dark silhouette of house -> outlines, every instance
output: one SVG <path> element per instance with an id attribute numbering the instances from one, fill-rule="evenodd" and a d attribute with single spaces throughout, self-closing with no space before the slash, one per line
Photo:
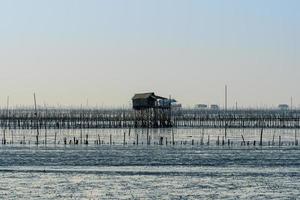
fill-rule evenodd
<path id="1" fill-rule="evenodd" d="M 159 100 L 163 100 L 168 99 L 163 97 L 155 95 L 155 93 L 153 92 L 149 93 L 141 93 L 135 94 L 133 98 L 132 99 L 133 105 L 133 109 L 137 110 L 153 108 L 158 107 L 160 107 Z"/>
<path id="2" fill-rule="evenodd" d="M 132 99 L 132 104 L 135 111 L 135 127 L 152 127 L 150 128 L 170 127 L 171 125 L 171 103 L 165 104 L 167 103 L 160 103 L 165 100 L 169 100 L 167 98 L 155 95 L 154 91 L 149 93 L 139 93 L 134 95 Z"/>

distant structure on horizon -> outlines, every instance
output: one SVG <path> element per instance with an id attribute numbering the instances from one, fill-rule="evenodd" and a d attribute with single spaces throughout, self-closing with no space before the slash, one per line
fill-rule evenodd
<path id="1" fill-rule="evenodd" d="M 208 105 L 204 104 L 197 104 L 195 107 L 195 108 L 203 110 L 208 108 Z"/>
<path id="2" fill-rule="evenodd" d="M 286 104 L 279 104 L 278 107 L 280 110 L 288 110 L 289 108 L 290 107 Z"/>
<path id="3" fill-rule="evenodd" d="M 211 104 L 210 107 L 211 110 L 219 110 L 219 108 L 220 110 L 219 105 L 215 104 Z"/>
<path id="4" fill-rule="evenodd" d="M 211 104 L 210 107 L 206 104 L 199 104 L 195 105 L 196 110 L 197 109 L 204 110 L 212 109 L 210 110 L 219 110 L 220 109 L 219 105 L 215 104 Z"/>

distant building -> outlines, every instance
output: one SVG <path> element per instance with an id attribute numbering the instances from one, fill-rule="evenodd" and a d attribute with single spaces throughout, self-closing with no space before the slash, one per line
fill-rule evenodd
<path id="1" fill-rule="evenodd" d="M 143 93 L 135 94 L 133 98 L 132 99 L 133 109 L 137 110 L 153 108 L 158 107 L 159 103 L 158 99 L 159 100 L 165 100 L 166 98 L 155 95 L 152 91 L 152 93 Z"/>
<path id="2" fill-rule="evenodd" d="M 159 96 L 155 95 L 154 92 L 150 92 L 152 93 L 141 93 L 135 94 L 132 98 L 132 104 L 134 111 L 134 125 L 135 127 L 152 128 L 171 127 L 172 126 L 171 121 L 171 105 L 172 101 L 166 98 Z"/>
<path id="3" fill-rule="evenodd" d="M 209 107 L 205 104 L 197 104 L 195 107 L 198 109 L 207 109 Z"/>
<path id="4" fill-rule="evenodd" d="M 159 102 L 159 106 L 170 106 L 175 105 L 177 101 L 174 99 L 160 99 Z"/>
<path id="5" fill-rule="evenodd" d="M 211 110 L 219 110 L 219 106 L 216 104 L 211 104 L 210 107 Z"/>
<path id="6" fill-rule="evenodd" d="M 279 104 L 278 107 L 280 110 L 288 110 L 289 108 L 290 107 L 286 104 Z"/>
<path id="7" fill-rule="evenodd" d="M 172 99 L 163 99 L 159 100 L 159 106 L 166 107 L 170 106 L 172 110 L 173 111 L 178 111 L 182 108 L 182 104 L 180 104 L 176 101 L 178 100 Z"/>

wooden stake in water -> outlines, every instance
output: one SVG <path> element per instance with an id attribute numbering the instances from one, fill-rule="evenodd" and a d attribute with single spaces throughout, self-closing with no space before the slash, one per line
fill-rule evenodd
<path id="1" fill-rule="evenodd" d="M 298 145 L 297 136 L 297 129 L 295 129 L 295 145 Z"/>
<path id="2" fill-rule="evenodd" d="M 225 128 L 225 138 L 227 138 L 227 123 L 226 121 Z"/>
<path id="3" fill-rule="evenodd" d="M 125 145 L 125 142 L 126 132 L 124 132 L 123 141 L 123 145 Z"/>
<path id="4" fill-rule="evenodd" d="M 45 120 L 45 145 L 47 145 L 47 120 Z M 45 107 L 45 111 L 47 117 L 47 112 L 46 105 L 44 105 Z"/>
<path id="5" fill-rule="evenodd" d="M 9 126 L 9 95 L 7 98 L 7 108 L 6 113 L 7 117 L 6 124 L 5 128 L 3 132 L 3 142 L 1 143 L 6 144 L 6 133 L 5 135 L 6 131 L 6 130 Z"/>
<path id="6" fill-rule="evenodd" d="M 172 145 L 175 145 L 174 138 L 174 132 L 172 127 Z"/>
<path id="7" fill-rule="evenodd" d="M 35 113 L 34 113 L 36 120 L 36 128 L 37 132 L 36 139 L 36 143 L 38 146 L 39 140 L 39 123 L 37 109 L 36 100 L 36 96 L 34 92 L 34 103 Z"/>
<path id="8" fill-rule="evenodd" d="M 207 144 L 209 147 L 210 143 L 210 135 L 208 135 L 208 139 Z"/>
<path id="9" fill-rule="evenodd" d="M 162 145 L 163 143 L 163 137 L 160 137 L 159 141 L 159 145 Z"/>
<path id="10" fill-rule="evenodd" d="M 82 134 L 82 128 L 83 114 L 83 108 L 81 103 L 81 107 L 80 120 L 80 144 L 82 144 L 82 136 L 83 132 Z"/>
<path id="11" fill-rule="evenodd" d="M 82 144 L 82 140 L 83 140 L 82 136 L 83 132 L 82 134 L 82 127 L 80 130 L 80 144 Z"/>
<path id="12" fill-rule="evenodd" d="M 202 130 L 202 135 L 200 144 L 203 145 L 204 135 L 204 127 Z"/>
<path id="13" fill-rule="evenodd" d="M 281 136 L 279 136 L 279 146 L 281 146 Z"/>
<path id="14" fill-rule="evenodd" d="M 12 145 L 14 143 L 13 132 L 11 129 L 11 133 Z"/>
<path id="15" fill-rule="evenodd" d="M 260 140 L 260 144 L 258 145 L 262 146 L 262 142 L 263 134 L 263 128 L 261 128 Z"/>
<path id="16" fill-rule="evenodd" d="M 245 136 L 241 135 L 243 141 L 242 144 L 245 145 L 245 142 L 244 137 Z"/>
<path id="17" fill-rule="evenodd" d="M 147 134 L 146 136 L 147 138 L 146 137 L 147 145 L 149 145 L 149 126 L 147 129 Z"/>
<path id="18" fill-rule="evenodd" d="M 5 144 L 6 143 L 5 134 L 5 128 L 3 131 L 3 135 L 2 144 Z"/>

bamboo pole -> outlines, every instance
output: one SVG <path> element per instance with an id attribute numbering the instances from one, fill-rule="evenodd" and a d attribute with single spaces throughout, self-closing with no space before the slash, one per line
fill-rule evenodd
<path id="1" fill-rule="evenodd" d="M 259 145 L 262 146 L 263 132 L 263 128 L 261 128 L 260 138 L 260 142 Z"/>
<path id="2" fill-rule="evenodd" d="M 123 145 L 125 145 L 125 142 L 126 132 L 124 132 L 123 139 Z"/>
<path id="3" fill-rule="evenodd" d="M 39 143 L 39 122 L 37 110 L 36 100 L 36 96 L 34 92 L 34 104 L 35 114 L 34 112 L 36 119 L 36 129 L 37 133 L 36 138 L 36 145 L 40 144 Z"/>
<path id="4" fill-rule="evenodd" d="M 175 145 L 174 138 L 174 133 L 173 128 L 171 129 L 172 133 L 172 145 Z"/>

